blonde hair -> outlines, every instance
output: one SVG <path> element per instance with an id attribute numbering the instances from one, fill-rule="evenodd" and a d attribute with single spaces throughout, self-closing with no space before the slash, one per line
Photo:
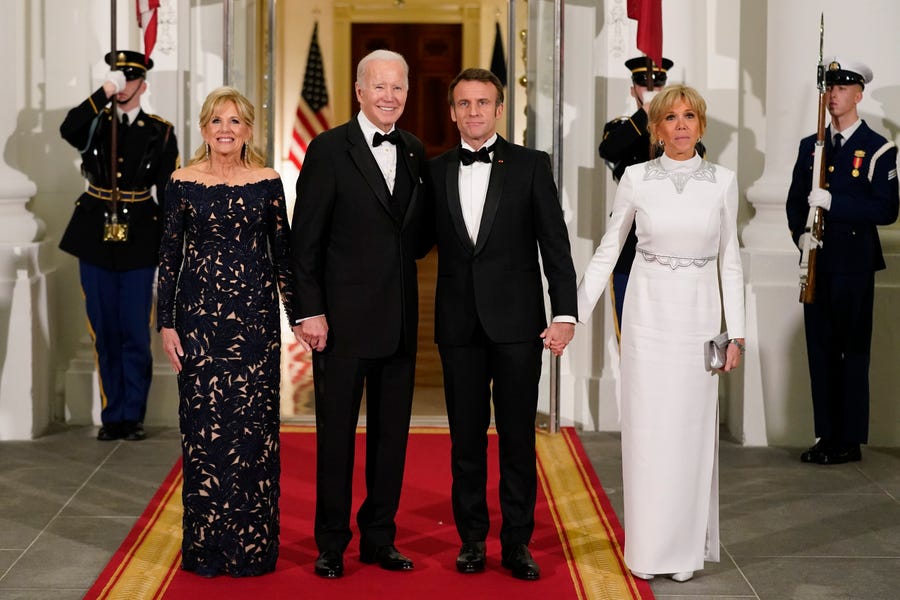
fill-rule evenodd
<path id="1" fill-rule="evenodd" d="M 235 88 L 227 86 L 222 86 L 209 93 L 204 102 L 200 111 L 199 124 L 201 129 L 208 125 L 217 109 L 227 102 L 234 102 L 239 118 L 250 128 L 250 137 L 245 143 L 241 153 L 242 162 L 247 166 L 256 167 L 266 167 L 266 159 L 253 145 L 253 128 L 255 120 L 255 110 L 251 102 Z M 193 165 L 209 159 L 208 146 L 205 141 L 197 149 L 188 164 Z"/>
<path id="2" fill-rule="evenodd" d="M 674 84 L 664 88 L 654 96 L 648 108 L 648 127 L 651 138 L 651 144 L 657 144 L 656 129 L 678 101 L 683 100 L 696 114 L 700 126 L 699 133 L 700 137 L 704 135 L 707 123 L 706 114 L 706 102 L 696 89 L 682 84 Z"/>

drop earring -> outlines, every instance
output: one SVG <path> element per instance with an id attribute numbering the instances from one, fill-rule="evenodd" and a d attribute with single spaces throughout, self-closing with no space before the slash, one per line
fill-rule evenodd
<path id="1" fill-rule="evenodd" d="M 205 145 L 205 157 L 208 162 L 210 159 L 210 147 L 208 143 L 206 144 Z"/>

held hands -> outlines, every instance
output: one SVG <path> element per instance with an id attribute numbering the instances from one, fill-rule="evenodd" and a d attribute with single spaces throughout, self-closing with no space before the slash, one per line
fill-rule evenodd
<path id="1" fill-rule="evenodd" d="M 561 356 L 565 348 L 574 336 L 576 326 L 572 323 L 560 322 L 553 322 L 539 335 L 543 340 L 544 347 L 550 350 L 556 356 Z"/>
<path id="2" fill-rule="evenodd" d="M 107 97 L 109 97 L 124 90 L 126 85 L 126 79 L 124 73 L 119 70 L 110 70 L 107 75 L 103 85 L 105 92 L 106 90 Z"/>
<path id="3" fill-rule="evenodd" d="M 832 200 L 831 193 L 826 190 L 819 188 L 813 188 L 808 197 L 808 203 L 811 208 L 821 208 L 826 211 L 830 210 L 831 202 Z"/>
<path id="4" fill-rule="evenodd" d="M 185 356 L 181 345 L 179 336 L 173 328 L 161 328 L 161 329 L 162 344 L 169 361 L 176 373 L 180 373 L 182 369 L 180 357 Z"/>
<path id="5" fill-rule="evenodd" d="M 292 328 L 296 339 L 306 351 L 315 350 L 320 352 L 325 349 L 328 335 L 328 326 L 325 316 L 316 316 L 304 320 L 299 324 Z"/>

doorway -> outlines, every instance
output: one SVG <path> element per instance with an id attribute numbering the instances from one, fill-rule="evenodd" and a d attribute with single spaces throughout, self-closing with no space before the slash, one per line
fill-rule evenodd
<path id="1" fill-rule="evenodd" d="M 402 54 L 409 65 L 410 90 L 405 109 L 397 125 L 413 133 L 423 141 L 427 158 L 432 158 L 459 142 L 459 135 L 456 127 L 449 117 L 449 110 L 446 98 L 448 84 L 461 70 L 462 59 L 461 48 L 462 26 L 457 24 L 395 23 L 353 23 L 351 31 L 351 64 L 355 67 L 351 73 L 350 88 L 353 92 L 356 77 L 355 66 L 369 52 L 380 49 L 388 49 Z M 356 107 L 355 91 L 350 105 Z"/>

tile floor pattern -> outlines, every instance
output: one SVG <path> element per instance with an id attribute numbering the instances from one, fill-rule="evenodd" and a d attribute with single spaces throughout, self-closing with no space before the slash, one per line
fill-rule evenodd
<path id="1" fill-rule="evenodd" d="M 862 463 L 827 467 L 800 464 L 796 448 L 745 448 L 723 439 L 721 446 L 721 513 L 722 563 L 709 566 L 686 584 L 659 577 L 650 584 L 658 599 L 861 600 L 891 600 L 900 598 L 900 449 L 865 448 Z M 94 427 L 63 427 L 32 442 L 0 442 L 0 600 L 72 600 L 81 598 L 113 554 L 180 453 L 176 429 L 150 429 L 144 442 L 96 442 Z M 581 440 L 620 519 L 622 508 L 619 435 L 611 433 L 584 433 Z"/>

